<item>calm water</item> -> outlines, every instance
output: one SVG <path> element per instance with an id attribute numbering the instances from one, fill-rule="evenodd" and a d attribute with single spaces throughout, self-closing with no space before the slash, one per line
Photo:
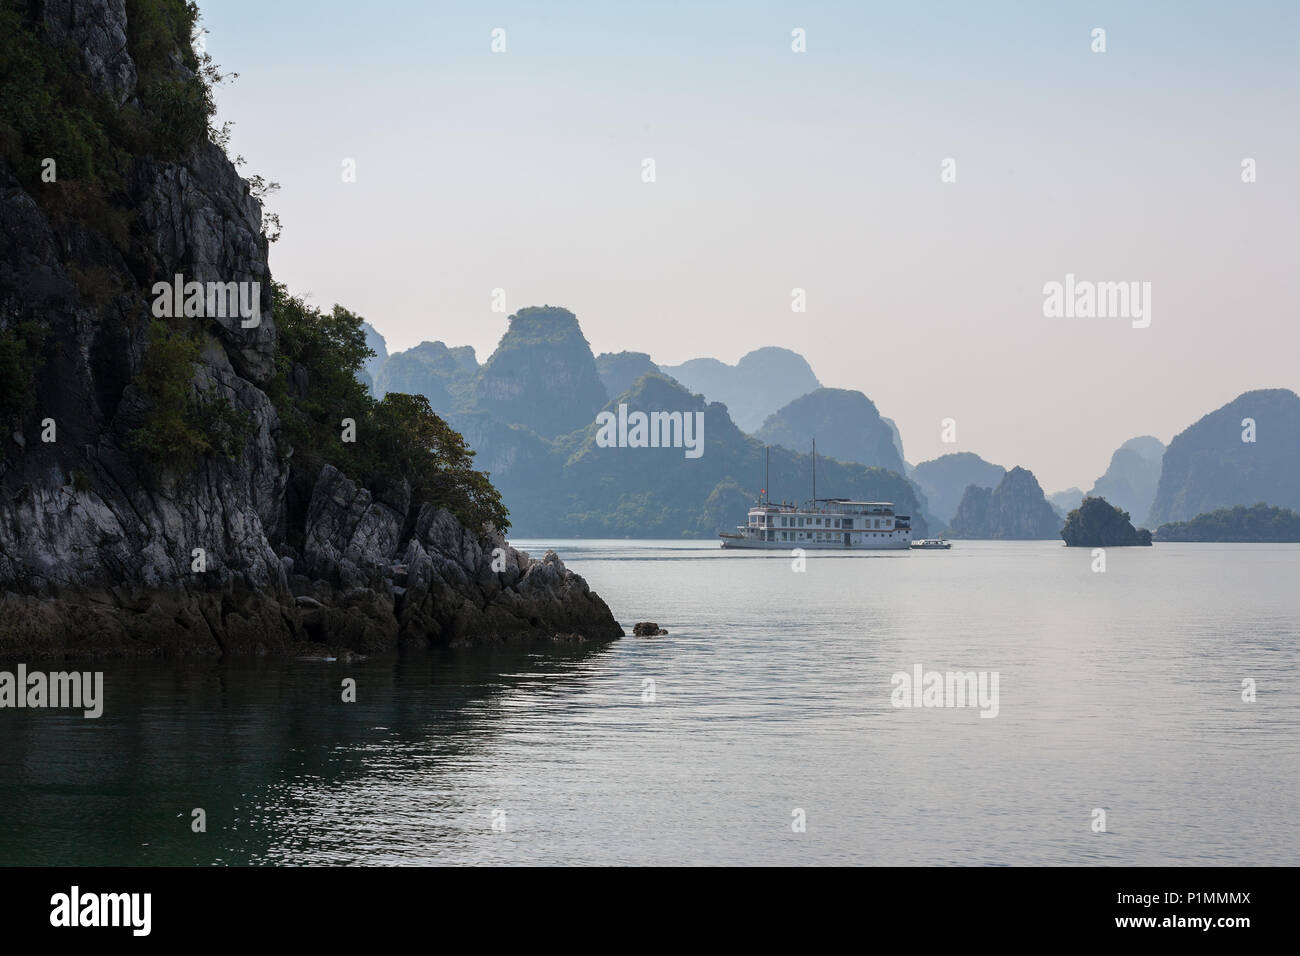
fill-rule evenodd
<path id="1" fill-rule="evenodd" d="M 782 553 L 722 553 L 713 542 L 561 541 L 561 555 L 605 597 L 621 621 L 656 620 L 670 635 L 586 650 L 442 652 L 348 664 L 299 661 L 105 664 L 107 709 L 99 721 L 52 711 L 0 710 L 0 863 L 79 864 L 437 863 L 1296 864 L 1300 783 L 1300 545 L 1176 545 L 1109 550 L 1106 574 L 1091 572 L 1092 554 L 1051 543 L 958 542 L 951 552 L 845 555 L 810 552 L 804 574 Z M 999 714 L 987 720 L 975 709 L 895 709 L 890 676 L 918 664 L 928 669 L 999 672 Z M 344 677 L 357 679 L 358 702 L 339 702 Z M 206 809 L 207 833 L 191 833 L 191 809 Z M 1093 808 L 1106 810 L 1106 833 L 1092 833 Z M 1256 680 L 1258 700 L 1242 702 L 1242 679 Z M 796 809 L 806 817 L 806 833 L 791 829 Z M 538 555 L 545 542 L 515 542 Z"/>

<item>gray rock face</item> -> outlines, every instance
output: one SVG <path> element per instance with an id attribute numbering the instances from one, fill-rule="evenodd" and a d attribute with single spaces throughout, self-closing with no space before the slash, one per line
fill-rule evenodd
<path id="1" fill-rule="evenodd" d="M 459 645 L 487 632 L 501 639 L 547 637 L 562 633 L 599 641 L 622 637 L 622 628 L 614 623 L 604 602 L 589 589 L 584 579 L 568 570 L 555 552 L 549 550 L 540 562 L 497 538 L 487 550 L 446 510 L 425 506 L 420 513 L 403 561 L 406 571 L 405 593 L 398 599 L 397 614 L 402 640 L 418 639 L 419 635 L 435 635 L 436 641 Z"/>
<path id="2" fill-rule="evenodd" d="M 289 654 L 313 643 L 360 650 L 392 649 L 403 641 L 429 643 L 577 632 L 592 640 L 622 635 L 607 607 L 555 558 L 533 573 L 528 559 L 504 545 L 512 571 L 495 574 L 474 537 L 447 512 L 411 511 L 409 490 L 382 502 L 329 465 L 318 474 L 300 539 L 290 531 L 286 500 L 291 454 L 267 388 L 276 370 L 277 340 L 260 206 L 221 150 L 204 140 L 177 163 L 138 157 L 124 174 L 131 239 L 117 245 L 91 223 L 37 203 L 0 159 L 0 334 L 35 320 L 49 329 L 35 381 L 36 408 L 0 425 L 0 656 L 164 654 Z M 149 346 L 152 286 L 179 273 L 187 280 L 261 283 L 261 323 L 245 330 L 238 317 L 203 319 L 201 351 L 190 385 L 201 407 L 223 400 L 250 421 L 243 443 L 231 457 L 206 456 L 195 466 L 149 465 L 131 449 L 131 433 L 145 423 L 149 404 L 134 384 Z M 39 5 L 52 42 L 78 47 L 89 87 L 122 102 L 132 96 L 137 73 L 126 48 L 126 0 L 47 0 Z M 46 419 L 54 421 L 56 441 L 43 440 Z"/>
<path id="3" fill-rule="evenodd" d="M 345 589 L 374 585 L 384 577 L 383 572 L 390 568 L 398 547 L 403 515 L 387 505 L 373 501 L 370 492 L 348 479 L 332 465 L 325 465 L 317 479 L 307 516 L 303 568 L 307 574 Z"/>
<path id="4" fill-rule="evenodd" d="M 93 89 L 109 94 L 119 106 L 134 95 L 137 78 L 135 65 L 127 53 L 127 33 L 126 0 L 43 0 L 41 6 L 45 25 L 57 36 L 65 36 L 80 52 L 82 65 L 91 79 Z"/>

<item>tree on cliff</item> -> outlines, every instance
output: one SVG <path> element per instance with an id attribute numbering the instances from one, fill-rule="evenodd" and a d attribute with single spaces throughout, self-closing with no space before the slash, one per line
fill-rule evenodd
<path id="1" fill-rule="evenodd" d="M 275 321 L 280 335 L 276 377 L 269 390 L 294 449 L 291 471 L 309 489 L 324 463 L 331 463 L 389 500 L 406 496 L 399 488 L 409 489 L 411 506 L 429 502 L 448 509 L 464 524 L 475 531 L 491 527 L 503 533 L 509 528 L 508 512 L 486 474 L 471 467 L 474 455 L 460 435 L 432 410 L 426 397 L 390 392 L 377 402 L 356 375 L 373 351 L 366 343 L 363 319 L 337 304 L 328 313 L 307 304 L 280 283 L 273 284 Z M 356 422 L 355 441 L 345 441 L 341 425 L 345 418 Z"/>

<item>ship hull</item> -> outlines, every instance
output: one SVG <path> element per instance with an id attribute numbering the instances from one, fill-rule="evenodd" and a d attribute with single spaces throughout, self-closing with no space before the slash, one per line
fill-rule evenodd
<path id="1" fill-rule="evenodd" d="M 911 536 L 892 541 L 882 540 L 877 543 L 866 543 L 846 545 L 842 543 L 809 541 L 767 541 L 738 537 L 723 537 L 721 548 L 731 550 L 775 550 L 788 552 L 797 549 L 808 551 L 864 552 L 869 551 L 910 551 Z"/>

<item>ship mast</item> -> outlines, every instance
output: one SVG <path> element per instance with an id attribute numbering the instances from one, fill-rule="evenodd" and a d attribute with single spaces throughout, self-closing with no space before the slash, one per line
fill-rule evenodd
<path id="1" fill-rule="evenodd" d="M 813 490 L 812 505 L 814 511 L 816 508 L 816 461 L 815 436 L 812 441 L 812 484 Z"/>
<path id="2" fill-rule="evenodd" d="M 765 446 L 766 460 L 764 493 L 764 505 L 770 503 L 770 446 Z"/>

